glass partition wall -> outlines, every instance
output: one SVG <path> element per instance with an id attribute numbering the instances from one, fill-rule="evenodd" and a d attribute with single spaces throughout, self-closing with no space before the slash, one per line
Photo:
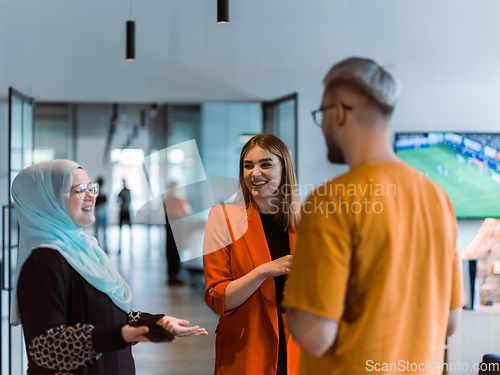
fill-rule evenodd
<path id="1" fill-rule="evenodd" d="M 2 206 L 2 240 L 0 310 L 1 314 L 0 335 L 0 375 L 22 374 L 26 372 L 26 360 L 21 327 L 13 327 L 9 325 L 11 305 L 12 284 L 16 265 L 19 234 L 17 222 L 12 204 Z M 12 181 L 22 169 L 32 164 L 33 138 L 33 114 L 34 100 L 9 87 L 9 161 L 8 202 L 11 202 L 11 189 Z"/>
<path id="2" fill-rule="evenodd" d="M 35 153 L 38 161 L 54 158 L 70 158 L 83 166 L 93 181 L 100 177 L 104 179 L 103 193 L 109 198 L 106 207 L 108 225 L 118 224 L 119 210 L 117 196 L 125 180 L 132 193 L 132 205 L 134 214 L 150 201 L 167 192 L 167 185 L 174 182 L 178 185 L 181 198 L 188 199 L 193 211 L 191 219 L 200 229 L 208 214 L 208 208 L 214 203 L 210 194 L 186 194 L 196 184 L 214 177 L 238 179 L 239 157 L 243 145 L 255 134 L 270 133 L 279 136 L 288 146 L 297 162 L 297 95 L 293 94 L 271 101 L 247 103 L 160 104 L 78 103 L 38 103 L 35 115 Z M 196 244 L 187 245 L 192 254 L 201 252 L 201 242 L 197 240 Z M 132 214 L 133 223 L 138 222 Z M 93 228 L 89 228 L 89 233 L 93 234 Z"/>

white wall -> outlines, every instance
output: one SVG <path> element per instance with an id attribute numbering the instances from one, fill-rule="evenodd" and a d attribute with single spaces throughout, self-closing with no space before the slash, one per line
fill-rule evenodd
<path id="1" fill-rule="evenodd" d="M 101 136 L 80 136 L 77 140 L 77 157 L 76 162 L 82 166 L 86 171 L 91 181 L 95 181 L 99 176 L 103 176 L 103 177 L 107 183 L 111 172 L 110 169 L 110 165 L 109 161 L 103 164 L 103 152 L 106 142 L 106 138 Z M 105 189 L 110 188 L 105 186 Z"/>

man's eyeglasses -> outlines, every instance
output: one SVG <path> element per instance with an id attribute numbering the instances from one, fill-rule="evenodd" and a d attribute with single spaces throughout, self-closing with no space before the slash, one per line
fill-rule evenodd
<path id="1" fill-rule="evenodd" d="M 71 190 L 73 191 L 81 195 L 81 194 L 86 193 L 91 193 L 96 197 L 98 196 L 99 192 L 99 184 L 97 183 L 85 184 L 87 183 L 83 183 Z"/>
<path id="2" fill-rule="evenodd" d="M 334 103 L 334 104 L 320 108 L 311 112 L 312 117 L 315 124 L 320 127 L 322 126 L 323 114 L 325 110 L 333 108 L 338 103 Z M 339 104 L 346 110 L 351 110 L 354 108 L 341 103 Z"/>

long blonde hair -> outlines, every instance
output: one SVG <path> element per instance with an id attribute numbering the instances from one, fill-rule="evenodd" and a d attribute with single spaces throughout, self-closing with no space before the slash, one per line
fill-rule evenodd
<path id="1" fill-rule="evenodd" d="M 244 160 L 246 156 L 254 147 L 258 147 L 277 156 L 281 163 L 282 167 L 282 177 L 278 192 L 279 207 L 281 208 L 275 217 L 282 230 L 285 231 L 288 229 L 293 232 L 296 232 L 300 219 L 300 203 L 297 185 L 296 175 L 291 153 L 283 141 L 277 137 L 271 134 L 260 134 L 251 138 L 244 146 L 241 152 L 240 159 L 240 165 L 239 180 L 245 203 L 248 208 L 248 215 L 253 207 L 253 201 L 252 196 L 244 181 Z"/>

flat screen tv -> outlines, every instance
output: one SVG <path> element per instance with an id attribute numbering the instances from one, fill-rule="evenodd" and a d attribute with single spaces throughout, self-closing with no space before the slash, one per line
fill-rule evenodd
<path id="1" fill-rule="evenodd" d="M 458 219 L 500 218 L 500 134 L 490 133 L 428 132 L 430 133 L 396 133 L 395 148 L 397 155 L 404 161 L 418 170 L 425 176 L 440 185 L 450 197 Z"/>

